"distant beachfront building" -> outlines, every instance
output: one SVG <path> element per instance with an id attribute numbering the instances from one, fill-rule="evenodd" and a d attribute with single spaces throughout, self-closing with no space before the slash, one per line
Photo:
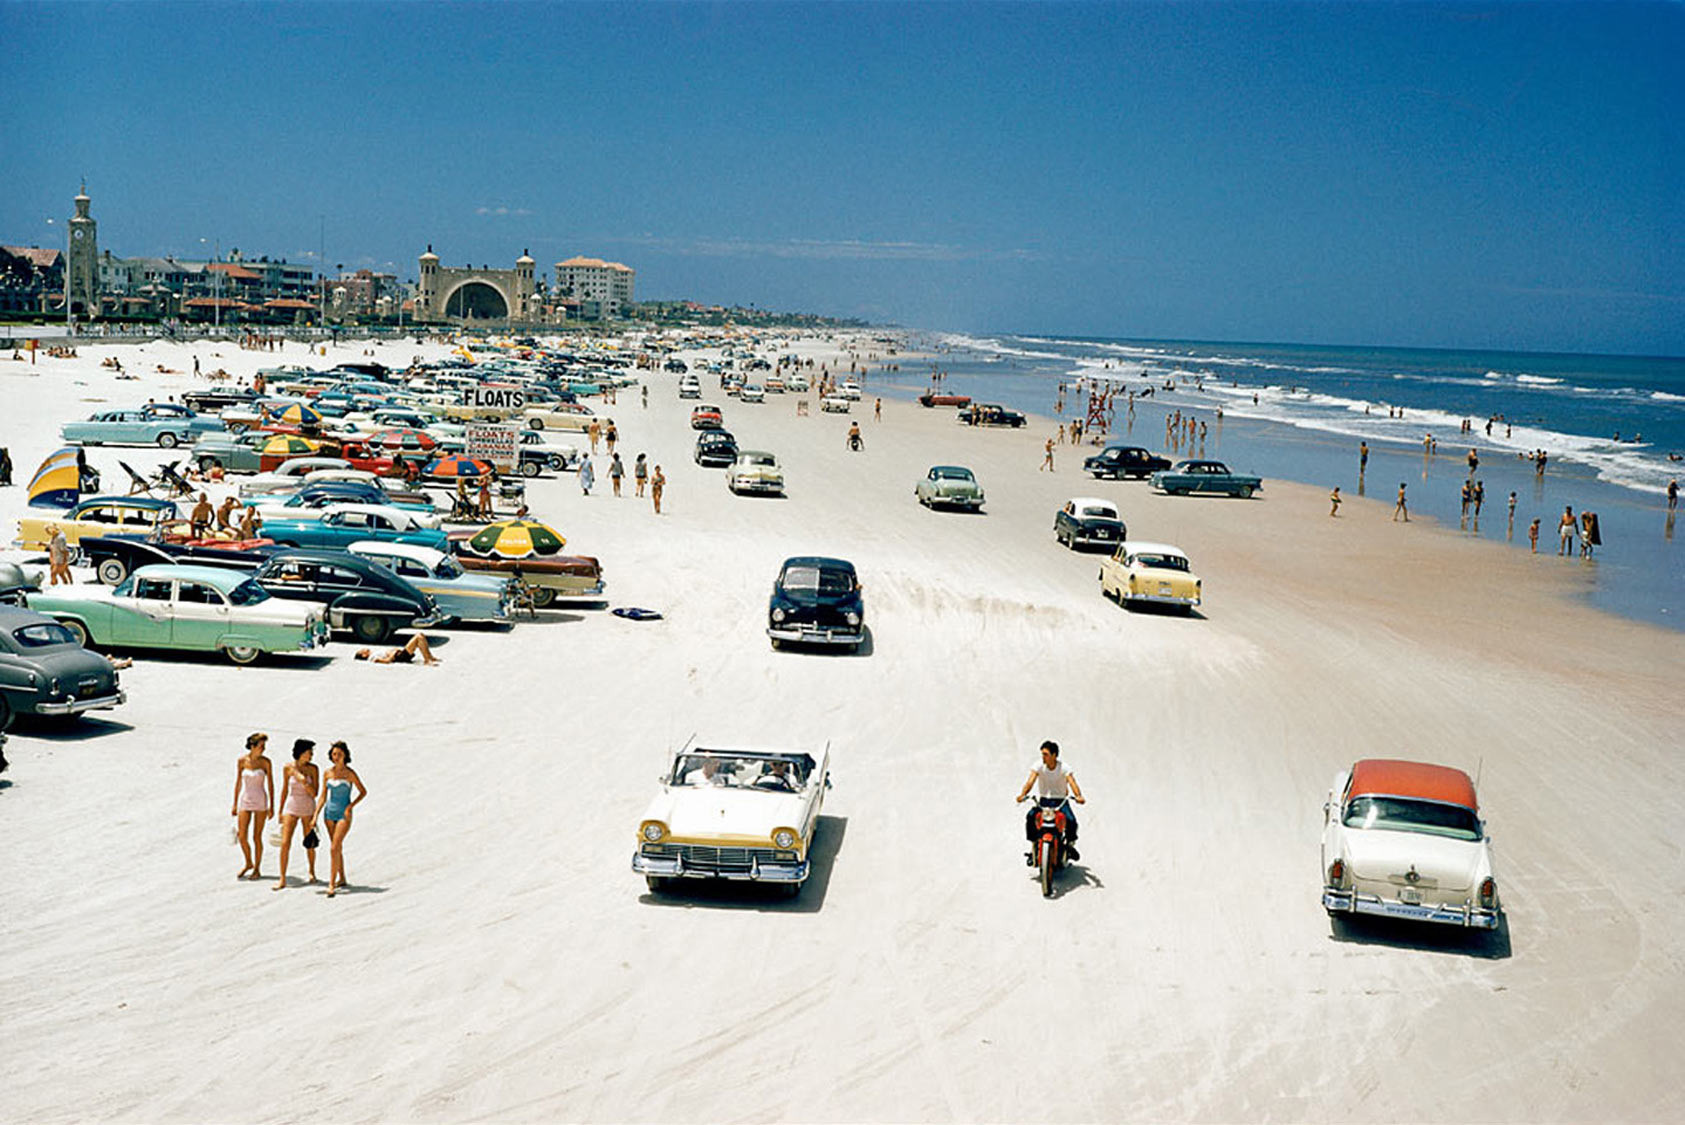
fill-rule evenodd
<path id="1" fill-rule="evenodd" d="M 45 312 L 48 294 L 62 294 L 64 290 L 64 254 L 61 250 L 36 247 L 0 246 L 0 312 L 31 314 Z"/>
<path id="2" fill-rule="evenodd" d="M 531 323 L 541 316 L 534 273 L 535 261 L 525 251 L 512 269 L 493 269 L 488 266 L 444 267 L 430 245 L 419 259 L 420 277 L 414 304 L 417 319 L 423 321 L 466 320 L 500 320 Z"/>
<path id="3" fill-rule="evenodd" d="M 579 302 L 586 316 L 617 317 L 625 315 L 633 305 L 635 271 L 624 264 L 586 257 L 575 257 L 555 264 L 555 284 L 557 297 Z"/>

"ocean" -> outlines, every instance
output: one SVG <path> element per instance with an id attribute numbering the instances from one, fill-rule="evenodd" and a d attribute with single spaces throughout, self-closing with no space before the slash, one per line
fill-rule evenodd
<path id="1" fill-rule="evenodd" d="M 899 397 L 917 396 L 940 371 L 945 389 L 1050 417 L 1082 417 L 1088 387 L 1095 379 L 1136 394 L 1134 418 L 1128 418 L 1125 393 L 1115 394 L 1112 438 L 1163 451 L 1165 414 L 1176 410 L 1206 424 L 1205 442 L 1171 452 L 1226 460 L 1236 469 L 1390 501 L 1400 482 L 1408 483 L 1412 515 L 1428 515 L 1463 533 L 1528 548 L 1527 526 L 1539 517 L 1541 565 L 1573 565 L 1585 599 L 1606 611 L 1685 630 L 1685 563 L 1665 497 L 1668 481 L 1684 475 L 1685 443 L 1685 360 L 1672 358 L 937 333 L 913 333 L 912 347 L 930 357 L 872 377 L 874 384 Z M 1556 524 L 1565 506 L 1597 512 L 1603 545 L 1589 562 L 1557 560 Z M 1487 499 L 1479 519 L 1463 520 L 1460 498 L 1473 448 Z M 1545 474 L 1536 475 L 1532 455 L 1538 449 L 1549 454 Z M 1359 479 L 1359 442 L 1371 447 L 1368 469 Z M 1507 513 L 1510 492 L 1517 496 L 1513 526 Z M 1438 442 L 1435 454 L 1423 450 L 1428 434 Z"/>

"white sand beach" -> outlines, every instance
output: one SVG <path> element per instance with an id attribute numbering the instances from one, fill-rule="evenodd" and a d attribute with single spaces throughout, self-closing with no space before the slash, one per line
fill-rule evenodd
<path id="1" fill-rule="evenodd" d="M 625 391 L 613 408 L 627 461 L 644 451 L 667 472 L 666 514 L 609 492 L 603 457 L 589 499 L 569 474 L 530 485 L 531 510 L 604 565 L 610 603 L 659 609 L 662 621 L 631 623 L 600 609 L 549 611 L 510 627 L 433 630 L 440 667 L 356 664 L 349 642 L 240 669 L 216 657 L 140 655 L 122 677 L 129 703 L 74 725 L 28 722 L 11 732 L 0 805 L 1 1120 L 16 1122 L 551 1121 L 1667 1121 L 1685 1118 L 1670 1039 L 1685 1020 L 1685 710 L 1679 695 L 1685 636 L 1594 612 L 1574 600 L 1577 567 L 1391 518 L 1390 498 L 1347 500 L 1330 520 L 1325 491 L 1271 480 L 1252 501 L 1173 497 L 1080 475 L 1077 451 L 1057 446 L 1055 473 L 1036 471 L 1050 422 L 984 433 L 909 403 L 857 404 L 866 451 L 845 450 L 847 418 L 719 399 L 738 441 L 784 459 L 788 499 L 738 498 L 691 459 L 693 436 L 670 374 L 651 374 L 648 409 Z M 1392 926 L 1335 934 L 1319 903 L 1321 806 L 1332 775 L 1358 757 L 1415 757 L 1478 772 L 1508 923 L 1492 940 Z M 637 823 L 671 751 L 690 737 L 832 750 L 832 778 L 810 883 L 794 901 L 754 886 L 651 896 L 629 868 Z M 294 854 L 290 889 L 240 880 L 226 809 L 244 736 L 267 730 L 278 772 L 293 738 L 346 739 L 369 791 L 345 848 L 352 890 L 328 900 Z M 0 444 L 11 447 L 20 487 L 0 491 L 0 538 L 15 535 L 26 480 L 68 419 L 193 388 L 192 357 L 238 374 L 306 357 L 203 344 L 83 345 L 76 360 L 0 361 Z M 1098 593 L 1099 557 L 1058 547 L 1050 530 L 1059 503 L 1085 494 L 1116 498 L 1133 536 L 1180 544 L 1203 579 L 1206 603 L 1194 618 L 1122 611 Z M 864 580 L 872 642 L 859 657 L 771 650 L 763 631 L 766 599 L 781 559 L 809 552 L 852 559 Z M 1042 738 L 1057 739 L 1085 792 L 1081 862 L 1046 901 L 1024 863 L 1017 793 Z M 929 512 L 914 502 L 913 484 L 935 462 L 970 465 L 989 493 L 984 515 Z M 317 366 L 372 350 L 387 365 L 448 350 L 405 342 L 337 346 Z M 155 466 L 161 451 L 96 449 L 89 458 L 118 484 L 117 458 Z M 118 381 L 98 361 L 115 353 L 140 380 Z"/>

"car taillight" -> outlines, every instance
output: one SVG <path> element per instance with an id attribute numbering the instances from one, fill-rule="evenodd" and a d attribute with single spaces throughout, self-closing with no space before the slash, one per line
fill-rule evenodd
<path id="1" fill-rule="evenodd" d="M 1479 900 L 1482 907 L 1491 908 L 1496 902 L 1496 889 L 1495 880 L 1489 876 L 1481 882 L 1479 890 Z"/>
<path id="2" fill-rule="evenodd" d="M 1332 886 L 1339 886 L 1343 882 L 1344 874 L 1344 866 L 1343 859 L 1336 859 L 1329 867 L 1327 872 L 1328 882 Z"/>

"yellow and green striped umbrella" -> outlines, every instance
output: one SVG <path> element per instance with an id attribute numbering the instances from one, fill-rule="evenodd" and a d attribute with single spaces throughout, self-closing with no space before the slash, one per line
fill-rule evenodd
<path id="1" fill-rule="evenodd" d="M 292 435 L 276 435 L 264 443 L 260 450 L 260 454 L 274 456 L 290 456 L 313 453 L 320 449 L 320 444 L 311 440 Z"/>
<path id="2" fill-rule="evenodd" d="M 556 554 L 565 546 L 565 538 L 546 524 L 537 521 L 517 519 L 490 524 L 471 537 L 467 543 L 468 549 L 479 555 L 517 559 Z"/>

